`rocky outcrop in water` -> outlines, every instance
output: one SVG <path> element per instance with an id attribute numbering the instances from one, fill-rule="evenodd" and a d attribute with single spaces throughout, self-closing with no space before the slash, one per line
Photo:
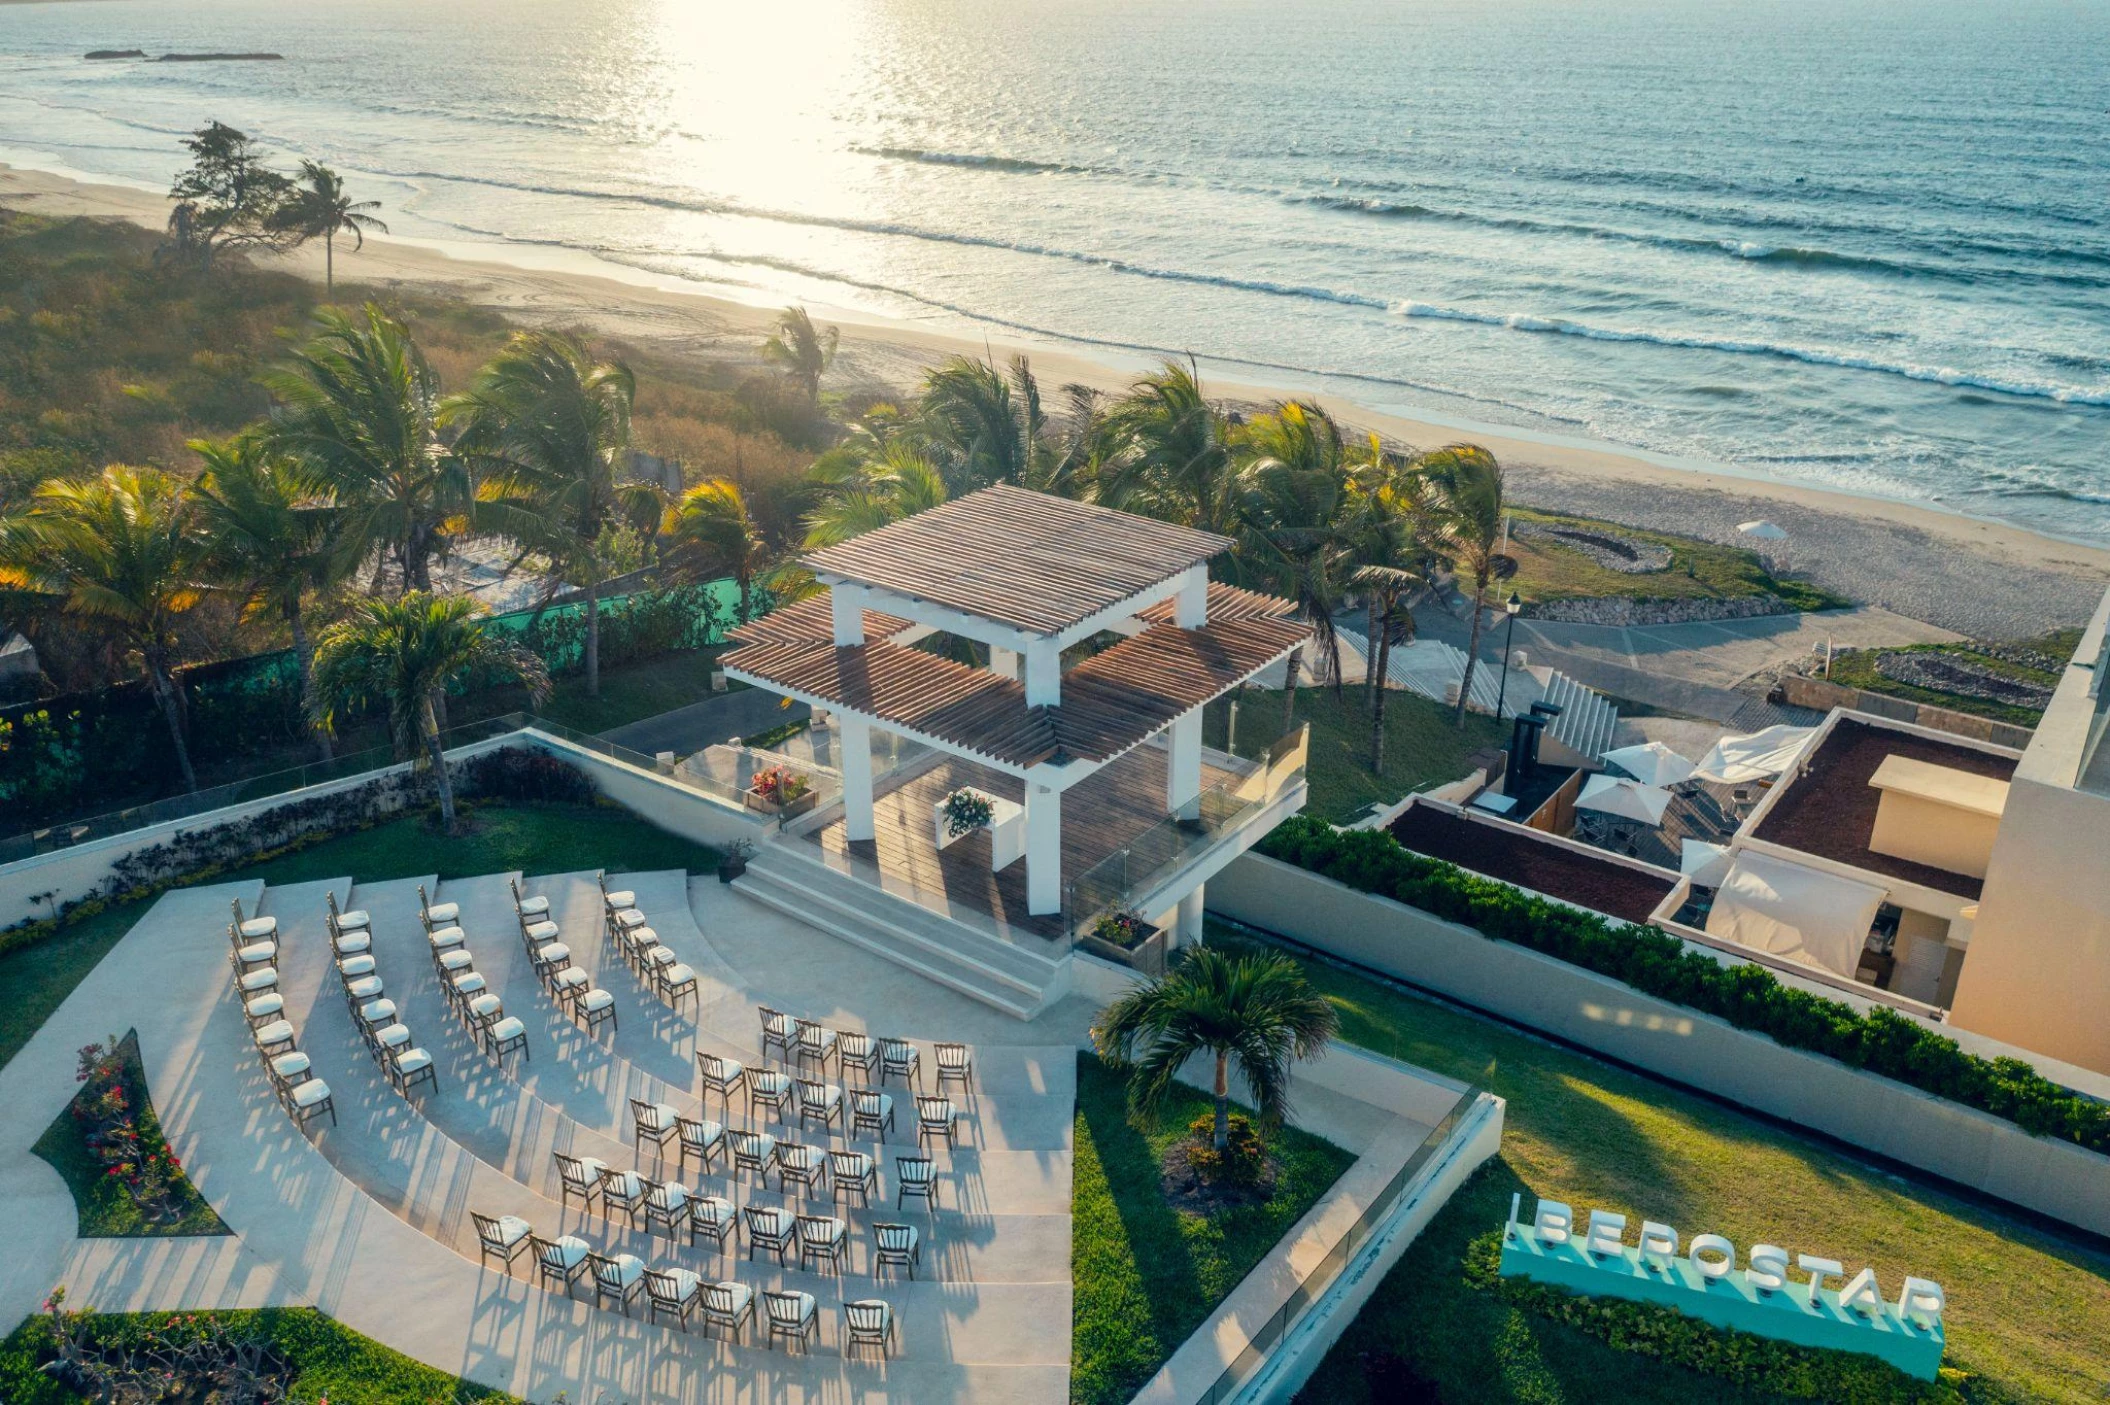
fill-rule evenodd
<path id="1" fill-rule="evenodd" d="M 147 56 L 143 50 L 136 49 L 114 50 L 107 49 L 90 51 L 84 57 L 88 60 L 142 59 Z"/>
<path id="2" fill-rule="evenodd" d="M 193 54 L 171 53 L 160 55 L 156 62 L 210 62 L 233 61 L 282 61 L 284 56 L 274 52 L 229 52 L 225 53 L 199 53 Z"/>

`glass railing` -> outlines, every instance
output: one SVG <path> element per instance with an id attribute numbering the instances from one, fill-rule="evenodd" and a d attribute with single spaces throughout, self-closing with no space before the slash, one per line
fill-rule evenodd
<path id="1" fill-rule="evenodd" d="M 1230 762 L 1242 768 L 1219 777 L 1180 813 L 1166 817 L 1067 884 L 1063 916 L 1072 935 L 1087 930 L 1103 915 L 1129 909 L 1163 879 L 1274 804 L 1304 775 L 1309 751 L 1309 726 L 1305 725 L 1278 739 L 1250 762 Z"/>
<path id="2" fill-rule="evenodd" d="M 1196 1405 L 1219 1405 L 1235 1396 L 1318 1298 L 1331 1288 L 1377 1227 L 1385 1220 L 1478 1101 L 1480 1090 L 1468 1087 L 1323 1258 L 1309 1268 L 1285 1301 L 1249 1338 L 1247 1344 L 1200 1399 Z"/>

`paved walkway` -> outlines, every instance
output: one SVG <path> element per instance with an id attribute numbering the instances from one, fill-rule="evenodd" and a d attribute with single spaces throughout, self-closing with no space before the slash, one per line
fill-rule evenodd
<path id="1" fill-rule="evenodd" d="M 1954 633 L 1874 606 L 1849 610 L 1674 625 L 1626 627 L 1569 624 L 1518 619 L 1513 647 L 1533 665 L 1548 665 L 1608 695 L 1730 724 L 1763 720 L 1751 717 L 1752 694 L 1737 690 L 1748 679 L 1821 654 L 1828 638 L 1838 649 L 1884 647 L 1957 640 Z M 1422 633 L 1463 648 L 1469 639 L 1468 605 L 1452 602 L 1455 611 L 1425 600 L 1416 603 L 1416 622 Z M 1500 666 L 1506 630 L 1500 618 L 1482 630 L 1482 666 Z"/>
<path id="2" fill-rule="evenodd" d="M 419 879 L 355 885 L 348 878 L 265 890 L 253 881 L 165 894 L 14 1060 L 0 1072 L 0 1215 L 0 1322 L 18 1321 L 59 1283 L 79 1308 L 123 1310 L 309 1305 L 414 1358 L 521 1396 L 654 1402 L 1064 1402 L 1068 1393 L 1074 1056 L 1096 1008 L 1075 996 L 1023 1024 L 768 910 L 713 882 L 675 872 L 611 875 L 610 886 L 631 888 L 662 940 L 698 971 L 699 998 L 670 1011 L 621 964 L 599 934 L 600 895 L 591 871 L 520 880 L 548 897 L 577 964 L 616 998 L 620 1027 L 589 1040 L 552 1001 L 531 970 L 512 914 L 509 874 L 423 885 L 435 901 L 457 902 L 476 968 L 528 1032 L 527 1056 L 493 1062 L 445 1005 L 417 913 Z M 915 1152 L 912 1098 L 895 1086 L 897 1125 L 877 1138 L 787 1122 L 695 1096 L 695 1053 L 715 1052 L 757 1068 L 761 1003 L 840 1028 L 932 1041 L 957 1038 L 973 1047 L 977 1086 L 962 1096 L 959 1145 L 937 1149 L 938 1207 L 896 1209 L 894 1157 Z M 196 1186 L 233 1232 L 203 1239 L 79 1240 L 64 1184 L 27 1149 L 70 1097 L 78 1046 L 136 1027 L 155 1105 Z M 481 1262 L 470 1212 L 521 1215 L 543 1235 L 576 1234 L 598 1248 L 764 1289 L 809 1291 L 819 1303 L 820 1338 L 808 1354 L 717 1341 L 613 1310 L 537 1286 L 528 1255 L 509 1271 Z M 840 1274 L 748 1255 L 744 1231 L 721 1253 L 564 1200 L 553 1154 L 590 1156 L 738 1203 L 840 1215 L 849 1225 L 849 1254 Z M 1296 1077 L 1297 1121 L 1365 1157 L 1277 1254 L 1302 1252 L 1357 1206 L 1373 1175 L 1432 1120 L 1449 1095 L 1404 1070 L 1340 1050 Z M 805 1198 L 635 1144 L 631 1096 L 809 1144 L 867 1151 L 879 1165 L 882 1192 L 870 1205 Z M 225 930 L 232 899 L 281 923 L 280 985 L 303 1048 L 333 1092 L 338 1121 L 296 1128 L 271 1093 L 228 979 Z M 358 1035 L 326 942 L 321 913 L 326 895 L 372 913 L 376 965 L 399 1017 L 437 1061 L 440 1085 L 407 1101 L 385 1081 Z M 840 1303 L 865 1296 L 893 1303 L 901 1332 L 891 1360 L 845 1358 Z M 871 1226 L 884 1219 L 918 1225 L 924 1253 L 915 1279 L 875 1271 Z M 1249 1307 L 1229 1304 L 1217 1315 L 1233 1328 Z"/>

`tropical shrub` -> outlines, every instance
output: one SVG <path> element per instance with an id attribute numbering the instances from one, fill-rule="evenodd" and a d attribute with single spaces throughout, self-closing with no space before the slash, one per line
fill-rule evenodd
<path id="1" fill-rule="evenodd" d="M 1657 928 L 1626 923 L 1552 902 L 1405 849 L 1383 830 L 1341 831 L 1309 816 L 1293 816 L 1260 844 L 1259 852 L 1323 876 L 1616 979 L 1641 992 L 1710 1014 L 1791 1047 L 1818 1053 L 2011 1121 L 2031 1132 L 2110 1154 L 2110 1107 L 2052 1083 L 2022 1059 L 1985 1059 L 1963 1050 L 1956 1042 L 1883 1007 L 1862 1013 L 1841 1002 L 1782 985 L 1770 971 L 1755 965 L 1724 966 Z"/>

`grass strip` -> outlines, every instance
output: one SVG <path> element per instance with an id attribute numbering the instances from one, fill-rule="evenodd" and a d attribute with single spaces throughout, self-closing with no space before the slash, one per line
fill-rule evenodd
<path id="1" fill-rule="evenodd" d="M 1125 1403 L 1352 1163 L 1354 1156 L 1320 1137 L 1286 1126 L 1270 1142 L 1281 1163 L 1275 1192 L 1268 1202 L 1198 1215 L 1168 1204 L 1161 1179 L 1162 1156 L 1213 1103 L 1199 1091 L 1177 1088 L 1157 1129 L 1140 1129 L 1128 1122 L 1125 1082 L 1088 1053 L 1080 1056 L 1075 1127 L 1072 1278 L 1074 1289 L 1071 1394 L 1072 1405 L 1118 1405 Z"/>

